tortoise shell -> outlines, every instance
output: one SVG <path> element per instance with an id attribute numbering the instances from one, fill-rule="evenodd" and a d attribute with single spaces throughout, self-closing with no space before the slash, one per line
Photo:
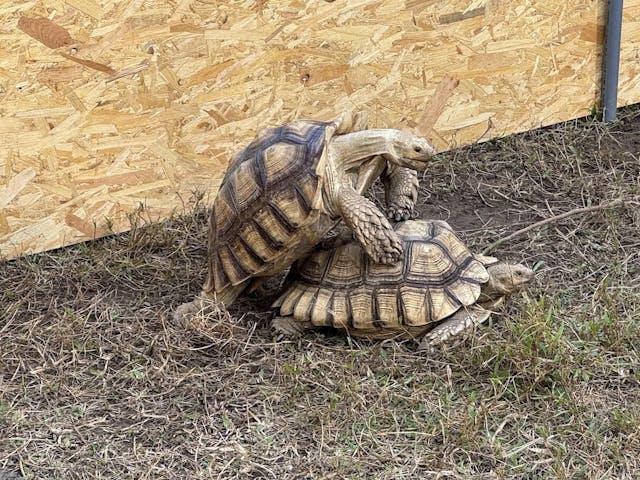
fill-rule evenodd
<path id="1" fill-rule="evenodd" d="M 322 179 L 317 175 L 327 138 L 335 129 L 336 123 L 300 120 L 285 125 L 262 130 L 246 148 L 236 154 L 230 163 L 214 202 L 209 222 L 209 274 L 204 287 L 205 291 L 219 291 L 229 285 L 237 285 L 258 274 L 270 275 L 275 263 L 291 263 L 304 252 L 297 252 L 295 247 L 303 241 L 305 226 L 317 219 L 310 214 L 317 208 Z M 327 231 L 337 222 L 327 222 Z"/>
<path id="2" fill-rule="evenodd" d="M 293 320 L 317 326 L 328 326 L 345 329 L 355 334 L 378 338 L 395 336 L 403 332 L 423 333 L 461 308 L 476 303 L 480 295 L 481 285 L 489 280 L 489 275 L 485 267 L 467 248 L 451 229 L 443 222 L 416 220 L 396 224 L 396 231 L 403 241 L 404 257 L 398 263 L 385 265 L 373 263 L 355 241 L 331 250 L 320 250 L 313 253 L 291 274 L 293 284 L 274 304 L 281 316 L 293 316 Z"/>

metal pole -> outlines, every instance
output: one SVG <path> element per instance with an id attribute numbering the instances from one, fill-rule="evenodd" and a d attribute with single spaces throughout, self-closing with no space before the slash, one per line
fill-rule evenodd
<path id="1" fill-rule="evenodd" d="M 615 120 L 616 116 L 620 55 L 622 18 L 623 8 L 623 0 L 609 0 L 607 16 L 606 34 L 604 55 L 603 90 L 603 122 L 609 122 Z"/>

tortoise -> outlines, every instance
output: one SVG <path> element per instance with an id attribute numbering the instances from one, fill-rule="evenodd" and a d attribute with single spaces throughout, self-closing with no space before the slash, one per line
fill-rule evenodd
<path id="1" fill-rule="evenodd" d="M 425 335 L 419 347 L 428 348 L 489 319 L 492 310 L 503 302 L 507 295 L 525 286 L 533 278 L 534 272 L 522 264 L 502 262 L 492 257 L 472 254 L 445 221 L 410 220 L 396 224 L 396 232 L 403 242 L 404 255 L 402 260 L 393 264 L 376 264 L 369 259 L 357 242 L 350 242 L 329 250 L 317 249 L 290 273 L 291 286 L 271 305 L 278 312 L 271 324 L 276 331 L 290 335 L 301 333 L 310 328 L 327 326 L 345 330 L 352 336 L 372 338 L 415 338 Z"/>
<path id="2" fill-rule="evenodd" d="M 209 219 L 208 272 L 201 296 L 211 298 L 228 306 L 245 290 L 254 288 L 267 278 L 285 271 L 293 262 L 309 253 L 341 219 L 345 222 L 365 251 L 376 263 L 396 262 L 402 254 L 402 244 L 385 216 L 373 203 L 362 195 L 379 176 L 383 179 L 389 216 L 395 220 L 413 218 L 418 186 L 416 171 L 423 171 L 436 150 L 424 139 L 396 129 L 368 129 L 366 112 L 346 113 L 333 122 L 296 120 L 288 124 L 262 130 L 248 146 L 234 156 L 223 179 Z"/>

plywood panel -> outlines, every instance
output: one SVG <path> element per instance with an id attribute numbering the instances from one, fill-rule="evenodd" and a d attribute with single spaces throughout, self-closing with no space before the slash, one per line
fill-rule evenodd
<path id="1" fill-rule="evenodd" d="M 640 0 L 625 0 L 623 4 L 623 17 L 622 40 L 620 60 L 620 72 L 618 105 L 623 106 L 633 104 L 640 102 Z"/>
<path id="2" fill-rule="evenodd" d="M 0 227 L 0 253 L 9 257 L 77 242 L 128 228 L 127 213 L 143 204 L 153 219 L 190 206 L 193 191 L 204 191 L 211 201 L 231 155 L 262 127 L 301 117 L 329 119 L 346 109 L 367 108 L 373 126 L 422 130 L 440 150 L 589 114 L 598 95 L 600 3 L 592 0 L 522 0 L 506 2 L 487 0 L 425 0 L 247 1 L 33 0 L 0 4 Z M 424 111 L 429 107 L 443 113 L 437 118 Z M 627 98 L 638 89 L 629 83 Z"/>

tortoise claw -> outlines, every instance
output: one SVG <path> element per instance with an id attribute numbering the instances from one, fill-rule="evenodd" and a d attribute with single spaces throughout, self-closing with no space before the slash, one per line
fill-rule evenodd
<path id="1" fill-rule="evenodd" d="M 415 171 L 407 168 L 397 167 L 391 167 L 391 170 L 383 180 L 385 187 L 385 198 L 387 206 L 387 218 L 396 221 L 400 221 L 413 219 L 417 217 L 417 212 L 415 212 L 415 207 L 418 195 L 419 182 Z"/>
<path id="2" fill-rule="evenodd" d="M 393 230 L 385 230 L 381 229 L 375 233 L 376 241 L 363 243 L 363 246 L 367 254 L 375 263 L 384 264 L 388 264 L 395 263 L 401 260 L 403 255 L 403 246 L 401 240 Z"/>
<path id="3" fill-rule="evenodd" d="M 389 219 L 397 222 L 410 220 L 414 219 L 418 217 L 418 212 L 411 208 L 404 208 L 394 205 L 387 208 L 386 215 Z"/>
<path id="4" fill-rule="evenodd" d="M 351 188 L 347 187 L 340 190 L 336 199 L 345 224 L 352 230 L 355 238 L 362 246 L 367 254 L 374 262 L 384 264 L 394 263 L 402 259 L 403 245 L 400 239 L 383 213 L 371 201 L 360 195 Z"/>

